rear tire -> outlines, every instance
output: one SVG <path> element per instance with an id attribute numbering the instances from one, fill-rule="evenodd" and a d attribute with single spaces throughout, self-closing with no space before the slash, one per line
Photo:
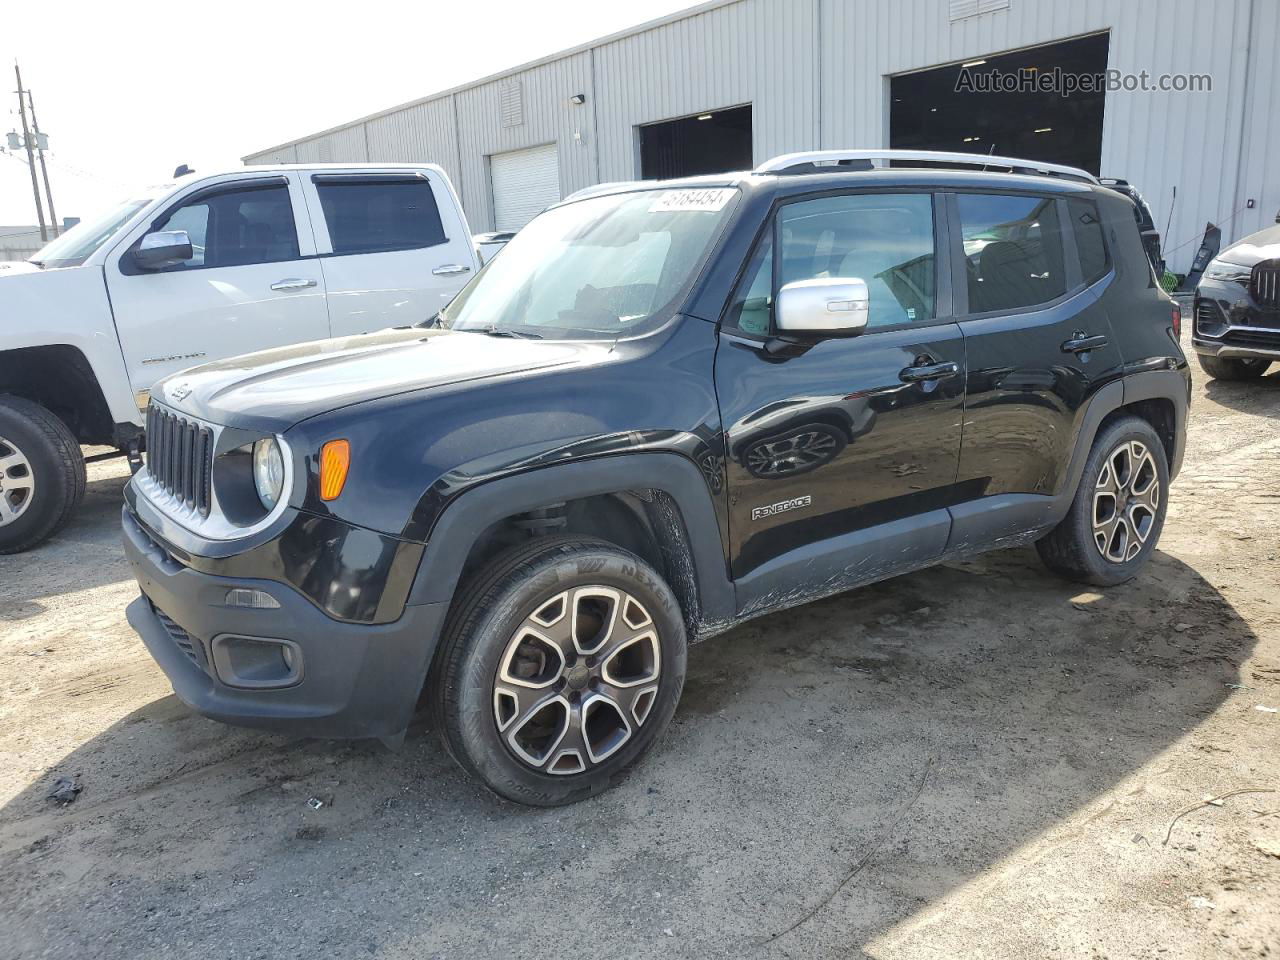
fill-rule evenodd
<path id="1" fill-rule="evenodd" d="M 1127 415 L 1108 424 L 1094 440 L 1076 495 L 1065 518 L 1035 545 L 1047 568 L 1068 579 L 1100 586 L 1116 585 L 1134 577 L 1145 564 L 1160 538 L 1167 507 L 1169 476 L 1166 454 L 1159 436 L 1147 421 Z"/>
<path id="2" fill-rule="evenodd" d="M 656 571 L 638 557 L 605 541 L 576 537 L 557 537 L 534 541 L 494 558 L 461 590 L 448 619 L 434 668 L 431 692 L 432 710 L 448 751 L 460 765 L 502 798 L 538 807 L 573 803 L 610 787 L 646 753 L 669 723 L 683 688 L 686 665 L 686 638 L 682 613 L 674 595 Z"/>
<path id="3" fill-rule="evenodd" d="M 1213 379 L 1236 381 L 1259 378 L 1264 374 L 1272 362 L 1264 358 L 1247 359 L 1218 357 L 1204 354 L 1197 354 L 1198 361 L 1202 369 Z"/>
<path id="4" fill-rule="evenodd" d="M 51 536 L 65 524 L 84 496 L 86 483 L 86 469 L 79 443 L 63 421 L 42 406 L 23 398 L 0 395 L 0 554 L 11 554 L 30 549 Z"/>

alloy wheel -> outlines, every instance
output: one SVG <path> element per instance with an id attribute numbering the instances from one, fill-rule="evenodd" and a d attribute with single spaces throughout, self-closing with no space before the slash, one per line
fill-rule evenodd
<path id="1" fill-rule="evenodd" d="M 26 512 L 32 501 L 34 492 L 34 474 L 29 460 L 23 452 L 12 442 L 0 436 L 0 528 L 15 521 Z"/>
<path id="2" fill-rule="evenodd" d="M 601 585 L 586 585 L 568 589 L 545 601 L 523 620 L 505 647 L 494 679 L 493 715 L 504 744 L 525 766 L 557 776 L 583 773 L 617 753 L 645 723 L 657 699 L 661 667 L 659 638 L 652 617 L 638 600 L 623 590 Z"/>
<path id="3" fill-rule="evenodd" d="M 1126 440 L 1108 454 L 1098 477 L 1093 498 L 1092 529 L 1095 544 L 1105 560 L 1118 564 L 1130 561 L 1141 552 L 1155 526 L 1161 497 L 1159 474 L 1155 459 L 1146 444 L 1136 440 Z"/>

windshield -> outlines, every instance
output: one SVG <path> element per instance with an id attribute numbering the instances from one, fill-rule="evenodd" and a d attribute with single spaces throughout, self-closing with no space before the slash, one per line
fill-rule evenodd
<path id="1" fill-rule="evenodd" d="M 623 193 L 589 199 L 548 210 L 530 223 L 467 286 L 441 314 L 442 325 L 451 329 L 554 339 L 611 339 L 645 332 L 662 323 L 678 296 L 684 291 L 737 196 L 736 188 L 680 188 Z"/>
<path id="2" fill-rule="evenodd" d="M 152 201 L 153 197 L 142 197 L 122 203 L 100 216 L 78 224 L 49 243 L 31 258 L 31 262 L 47 267 L 68 267 L 81 265 L 104 243 L 119 230 L 137 213 Z"/>

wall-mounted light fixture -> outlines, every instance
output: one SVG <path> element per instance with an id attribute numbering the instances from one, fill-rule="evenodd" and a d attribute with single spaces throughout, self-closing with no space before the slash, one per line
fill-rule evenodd
<path id="1" fill-rule="evenodd" d="M 709 113 L 707 114 L 701 114 L 696 118 L 701 121 L 711 120 L 713 117 L 713 115 Z"/>
<path id="2" fill-rule="evenodd" d="M 586 101 L 586 95 L 581 93 L 572 95 L 569 99 L 569 102 L 576 105 L 583 105 Z"/>

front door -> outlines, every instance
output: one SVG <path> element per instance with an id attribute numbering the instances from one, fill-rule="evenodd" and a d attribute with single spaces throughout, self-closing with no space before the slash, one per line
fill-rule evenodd
<path id="1" fill-rule="evenodd" d="M 141 235 L 106 266 L 107 285 L 131 383 L 135 392 L 147 391 L 158 380 L 182 369 L 221 358 L 329 336 L 329 325 L 320 266 L 307 239 L 305 252 L 300 245 L 299 221 L 306 215 L 295 203 L 286 176 L 269 176 L 198 189 L 160 214 L 145 230 L 186 230 L 192 242 L 193 258 L 183 263 L 150 272 L 135 267 L 132 257 Z"/>
<path id="2" fill-rule="evenodd" d="M 944 550 L 949 520 L 944 507 L 954 501 L 964 395 L 965 350 L 962 334 L 952 318 L 948 282 L 939 283 L 934 198 L 927 192 L 879 193 L 859 192 L 804 199 L 779 207 L 771 232 L 760 242 L 723 327 L 716 362 L 716 381 L 726 441 L 733 572 L 744 608 L 781 596 L 791 586 L 813 590 L 829 575 L 833 586 L 848 586 L 933 559 Z M 870 322 L 861 336 L 786 342 L 774 337 L 772 305 L 782 284 L 815 277 L 861 278 L 870 291 Z"/>

